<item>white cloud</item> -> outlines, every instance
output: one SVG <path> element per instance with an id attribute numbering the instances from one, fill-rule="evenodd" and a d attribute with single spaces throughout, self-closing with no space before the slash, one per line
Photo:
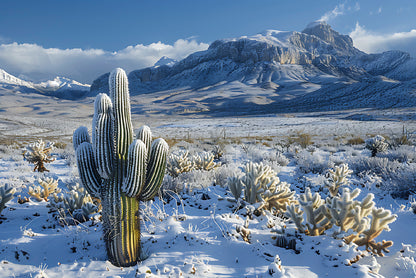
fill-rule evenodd
<path id="1" fill-rule="evenodd" d="M 360 6 L 359 2 L 355 2 L 355 4 L 349 3 L 347 3 L 351 1 L 346 0 L 344 3 L 336 5 L 333 10 L 326 12 L 318 21 L 330 22 L 331 21 L 338 17 L 338 16 L 343 15 L 347 12 L 356 12 L 360 10 Z"/>
<path id="2" fill-rule="evenodd" d="M 406 32 L 399 32 L 391 34 L 378 34 L 368 31 L 357 22 L 354 30 L 349 34 L 354 42 L 354 46 L 363 51 L 369 53 L 379 53 L 384 51 L 393 50 L 400 50 L 408 52 L 412 57 L 416 57 L 416 29 Z"/>
<path id="3" fill-rule="evenodd" d="M 117 52 L 110 52 L 100 49 L 84 49 L 76 48 L 70 49 L 44 48 L 36 44 L 18 43 L 0 44 L 0 67 L 12 74 L 29 77 L 35 81 L 52 79 L 56 76 L 63 76 L 71 78 L 81 82 L 90 83 L 100 75 L 109 71 L 116 67 L 122 67 L 128 72 L 134 70 L 154 65 L 163 55 L 178 60 L 182 59 L 194 52 L 204 50 L 208 48 L 208 44 L 203 43 L 199 43 L 194 40 L 187 40 L 179 39 L 172 45 L 166 44 L 159 42 L 146 45 L 139 44 L 134 46 L 129 46 Z"/>
<path id="4" fill-rule="evenodd" d="M 345 10 L 345 6 L 344 4 L 340 4 L 336 6 L 334 6 L 336 7 L 332 10 L 325 13 L 318 21 L 323 21 L 328 22 L 334 19 L 340 15 L 343 15 Z"/>

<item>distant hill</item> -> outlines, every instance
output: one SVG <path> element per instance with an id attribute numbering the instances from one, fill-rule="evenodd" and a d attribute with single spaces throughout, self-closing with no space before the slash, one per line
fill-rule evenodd
<path id="1" fill-rule="evenodd" d="M 88 93 L 90 89 L 90 85 L 82 84 L 76 81 L 63 77 L 57 77 L 53 80 L 37 83 L 32 82 L 23 80 L 12 75 L 1 69 L 0 70 L 0 88 L 9 89 L 9 90 L 29 93 L 37 93 L 48 96 L 51 96 L 63 99 L 72 99 L 70 100 L 78 99 L 84 96 Z"/>

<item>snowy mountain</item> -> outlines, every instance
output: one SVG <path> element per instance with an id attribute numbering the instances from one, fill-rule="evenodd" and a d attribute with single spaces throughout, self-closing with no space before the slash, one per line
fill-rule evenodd
<path id="1" fill-rule="evenodd" d="M 174 59 L 170 58 L 166 56 L 164 56 L 160 58 L 154 65 L 154 67 L 164 66 L 165 65 L 170 67 L 177 63 L 178 61 Z"/>
<path id="2" fill-rule="evenodd" d="M 44 82 L 36 83 L 31 82 L 23 80 L 12 75 L 1 69 L 0 70 L 0 88 L 9 89 L 16 91 L 28 93 L 38 93 L 49 96 L 52 96 L 64 99 L 77 99 L 84 96 L 90 89 L 90 85 L 80 83 L 76 81 L 63 77 L 57 77 L 53 80 L 49 80 Z"/>
<path id="3" fill-rule="evenodd" d="M 352 39 L 337 32 L 324 22 L 315 22 L 310 24 L 301 32 L 294 32 L 269 30 L 257 35 L 237 38 L 218 40 L 212 43 L 208 50 L 195 53 L 171 66 L 162 65 L 133 71 L 129 75 L 129 84 L 132 95 L 144 98 L 144 94 L 152 93 L 159 102 L 157 109 L 174 109 L 173 113 L 180 111 L 200 111 L 220 113 L 267 113 L 272 112 L 336 110 L 362 107 L 383 108 L 416 106 L 415 98 L 409 97 L 415 94 L 416 82 L 416 61 L 405 52 L 393 51 L 377 54 L 367 54 L 354 47 Z M 91 96 L 108 90 L 108 73 L 94 81 L 91 87 Z M 154 109 L 143 106 L 138 110 Z"/>

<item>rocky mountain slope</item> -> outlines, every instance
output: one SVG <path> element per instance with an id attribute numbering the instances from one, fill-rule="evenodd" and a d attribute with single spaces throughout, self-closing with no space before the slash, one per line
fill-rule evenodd
<path id="1" fill-rule="evenodd" d="M 286 32 L 269 30 L 255 36 L 218 40 L 212 43 L 208 50 L 192 54 L 186 58 L 170 66 L 163 65 L 134 71 L 129 74 L 130 91 L 137 102 L 138 111 L 145 112 L 161 109 L 171 113 L 190 112 L 210 112 L 231 114 L 240 113 L 254 114 L 261 113 L 298 111 L 317 111 L 347 109 L 360 107 L 383 108 L 416 106 L 416 102 L 413 97 L 416 93 L 416 60 L 410 57 L 408 53 L 400 51 L 390 51 L 378 54 L 367 54 L 354 47 L 352 39 L 335 31 L 326 22 L 315 22 L 310 24 L 301 32 Z M 107 91 L 107 83 L 108 75 L 103 75 L 92 83 L 90 96 Z M 152 105 L 149 98 L 158 103 Z"/>
<path id="2" fill-rule="evenodd" d="M 53 80 L 49 80 L 44 82 L 34 83 L 29 81 L 23 80 L 12 75 L 1 69 L 0 70 L 0 89 L 11 90 L 15 92 L 32 93 L 36 93 L 48 96 L 53 96 L 62 99 L 68 99 L 72 100 L 77 99 L 86 95 L 90 90 L 90 86 L 64 77 L 57 77 Z"/>

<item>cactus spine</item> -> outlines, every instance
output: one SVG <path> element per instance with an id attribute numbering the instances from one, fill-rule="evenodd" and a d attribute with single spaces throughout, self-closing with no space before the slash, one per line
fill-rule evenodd
<path id="1" fill-rule="evenodd" d="M 73 141 L 76 152 L 79 172 L 81 180 L 84 186 L 92 196 L 101 198 L 103 207 L 102 214 L 105 241 L 109 259 L 115 266 L 134 266 L 140 258 L 141 248 L 140 243 L 139 200 L 146 201 L 152 199 L 159 189 L 165 172 L 168 147 L 167 143 L 162 139 L 152 140 L 150 128 L 145 126 L 140 129 L 136 139 L 134 139 L 130 110 L 127 76 L 123 70 L 118 68 L 111 72 L 109 79 L 110 97 L 105 94 L 99 94 L 96 99 L 91 143 L 87 128 L 81 127 L 75 131 Z"/>

